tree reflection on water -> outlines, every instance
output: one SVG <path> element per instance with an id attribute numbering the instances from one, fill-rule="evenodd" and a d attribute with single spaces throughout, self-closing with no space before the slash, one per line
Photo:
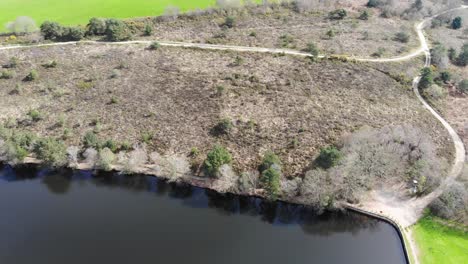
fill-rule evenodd
<path id="1" fill-rule="evenodd" d="M 283 202 L 269 202 L 260 198 L 240 196 L 232 194 L 221 194 L 211 190 L 191 186 L 186 184 L 174 183 L 169 183 L 164 180 L 155 177 L 139 175 L 127 175 L 106 172 L 94 173 L 90 171 L 75 171 L 66 169 L 55 171 L 34 166 L 21 166 L 14 168 L 7 166 L 0 166 L 0 180 L 9 182 L 35 180 L 40 180 L 47 188 L 49 192 L 58 195 L 66 195 L 76 185 L 90 183 L 100 188 L 121 189 L 132 192 L 149 192 L 161 197 L 166 197 L 179 200 L 185 206 L 196 208 L 208 208 L 224 215 L 249 215 L 260 219 L 265 222 L 275 225 L 300 225 L 302 230 L 307 234 L 323 236 L 328 236 L 335 233 L 349 232 L 354 234 L 364 229 L 371 230 L 375 229 L 379 221 L 360 214 L 344 211 L 328 212 L 320 214 L 312 208 L 302 205 L 291 204 Z"/>

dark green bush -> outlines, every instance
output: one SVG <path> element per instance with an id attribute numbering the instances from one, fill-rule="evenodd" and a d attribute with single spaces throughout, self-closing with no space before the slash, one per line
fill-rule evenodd
<path id="1" fill-rule="evenodd" d="M 336 147 L 332 146 L 328 146 L 330 147 L 322 148 L 318 157 L 316 160 L 316 164 L 320 167 L 326 169 L 330 168 L 334 166 L 340 161 L 342 157 L 342 154 Z"/>
<path id="2" fill-rule="evenodd" d="M 14 71 L 4 70 L 0 72 L 0 79 L 11 79 L 15 76 L 15 72 Z"/>
<path id="3" fill-rule="evenodd" d="M 162 46 L 157 42 L 152 42 L 148 48 L 150 50 L 157 50 Z"/>
<path id="4" fill-rule="evenodd" d="M 219 169 L 222 165 L 231 163 L 232 159 L 231 155 L 228 151 L 227 149 L 222 146 L 218 145 L 216 145 L 207 155 L 207 157 L 204 163 L 204 167 L 209 176 L 216 177 Z"/>
<path id="5" fill-rule="evenodd" d="M 359 19 L 364 20 L 368 20 L 370 16 L 369 12 L 366 10 L 365 10 L 362 12 L 361 13 L 359 17 Z"/>
<path id="6" fill-rule="evenodd" d="M 150 132 L 143 132 L 141 135 L 141 141 L 146 144 L 150 144 L 154 137 L 154 135 Z"/>
<path id="7" fill-rule="evenodd" d="M 153 33 L 153 28 L 150 24 L 146 24 L 144 30 L 144 35 L 147 36 L 151 36 Z"/>
<path id="8" fill-rule="evenodd" d="M 19 63 L 19 59 L 16 57 L 11 57 L 9 61 L 6 65 L 3 65 L 3 68 L 15 68 L 17 67 Z"/>
<path id="9" fill-rule="evenodd" d="M 78 27 L 64 27 L 62 36 L 60 38 L 61 41 L 78 41 L 84 38 L 85 32 L 82 28 Z"/>
<path id="10" fill-rule="evenodd" d="M 451 73 L 448 71 L 444 71 L 440 73 L 440 79 L 445 83 L 449 82 L 451 79 Z"/>
<path id="11" fill-rule="evenodd" d="M 110 149 L 113 153 L 117 152 L 118 148 L 118 146 L 116 142 L 114 140 L 110 139 L 103 143 L 102 148 L 106 148 Z"/>
<path id="12" fill-rule="evenodd" d="M 273 166 L 262 172 L 261 178 L 261 182 L 266 191 L 267 197 L 270 200 L 275 200 L 277 199 L 279 194 L 280 194 L 280 182 L 281 172 Z"/>
<path id="13" fill-rule="evenodd" d="M 38 79 L 39 75 L 37 71 L 34 69 L 32 70 L 31 70 L 29 74 L 24 78 L 24 81 L 33 81 L 37 79 Z"/>
<path id="14" fill-rule="evenodd" d="M 421 70 L 421 78 L 419 84 L 419 88 L 424 89 L 425 89 L 431 86 L 434 82 L 433 70 L 429 67 L 426 67 Z"/>
<path id="15" fill-rule="evenodd" d="M 127 24 L 120 20 L 112 19 L 110 19 L 106 21 L 106 32 L 105 30 L 106 37 L 108 41 L 123 41 L 128 40 L 132 38 L 132 34 L 130 29 Z"/>
<path id="16" fill-rule="evenodd" d="M 40 29 L 41 33 L 46 40 L 58 40 L 62 37 L 63 31 L 63 27 L 58 23 L 56 22 L 46 21 L 41 24 Z"/>
<path id="17" fill-rule="evenodd" d="M 30 110 L 27 114 L 32 120 L 32 121 L 36 122 L 42 120 L 42 118 L 43 118 L 41 113 L 37 110 Z"/>
<path id="18" fill-rule="evenodd" d="M 227 134 L 229 133 L 233 126 L 232 120 L 228 118 L 224 118 L 220 120 L 214 128 L 214 131 L 213 131 L 215 135 L 220 135 Z"/>
<path id="19" fill-rule="evenodd" d="M 460 29 L 462 26 L 462 18 L 458 16 L 459 17 L 454 18 L 451 25 L 452 29 Z"/>
<path id="20" fill-rule="evenodd" d="M 396 34 L 394 38 L 394 40 L 404 43 L 408 43 L 410 39 L 410 35 L 406 32 L 400 32 L 396 33 Z"/>
<path id="21" fill-rule="evenodd" d="M 83 139 L 83 143 L 84 147 L 89 148 L 90 148 L 100 149 L 102 144 L 97 135 L 92 131 L 88 131 L 85 135 Z"/>
<path id="22" fill-rule="evenodd" d="M 57 66 L 57 62 L 54 60 L 51 61 L 42 65 L 44 68 L 56 68 Z"/>
<path id="23" fill-rule="evenodd" d="M 347 15 L 347 11 L 343 9 L 336 9 L 338 10 L 331 11 L 328 15 L 330 19 L 335 20 L 340 20 L 344 19 Z"/>
<path id="24" fill-rule="evenodd" d="M 101 35 L 105 35 L 106 31 L 106 19 L 98 18 L 91 18 L 87 26 L 87 30 L 86 35 L 90 35 L 90 36 L 94 35 L 98 36 Z"/>
<path id="25" fill-rule="evenodd" d="M 316 43 L 309 42 L 306 47 L 305 51 L 310 53 L 314 59 L 315 58 L 318 57 L 319 53 L 319 50 L 315 44 Z"/>
<path id="26" fill-rule="evenodd" d="M 226 18 L 223 24 L 221 25 L 228 28 L 233 28 L 235 25 L 235 18 L 230 16 L 226 17 Z"/>
<path id="27" fill-rule="evenodd" d="M 464 93 L 468 93 L 468 79 L 463 79 L 465 80 L 462 80 L 459 84 L 457 88 L 462 92 Z"/>
<path id="28" fill-rule="evenodd" d="M 260 172 L 262 172 L 266 170 L 275 164 L 279 166 L 281 166 L 281 161 L 279 157 L 273 152 L 271 151 L 267 151 L 264 155 L 262 162 L 259 168 Z"/>
<path id="29" fill-rule="evenodd" d="M 460 53 L 458 56 L 457 60 L 457 64 L 464 67 L 468 65 L 468 44 L 464 44 Z"/>
<path id="30" fill-rule="evenodd" d="M 381 6 L 381 0 L 369 0 L 367 4 L 367 8 L 368 7 L 374 8 L 379 6 L 380 4 Z"/>
<path id="31" fill-rule="evenodd" d="M 52 138 L 44 138 L 46 139 L 41 139 L 36 142 L 34 149 L 34 151 L 38 158 L 42 160 L 46 165 L 53 167 L 62 167 L 66 165 L 67 161 L 67 153 L 65 144 L 62 142 Z"/>

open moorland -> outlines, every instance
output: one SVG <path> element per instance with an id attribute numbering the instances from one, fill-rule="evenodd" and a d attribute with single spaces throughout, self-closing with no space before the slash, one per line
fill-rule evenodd
<path id="1" fill-rule="evenodd" d="M 447 134 L 435 119 L 417 103 L 407 83 L 393 76 L 403 64 L 395 64 L 394 69 L 387 69 L 390 73 L 361 64 L 325 60 L 315 63 L 306 58 L 258 54 L 206 51 L 193 49 L 163 48 L 148 50 L 146 46 L 134 45 L 122 47 L 77 45 L 69 46 L 3 51 L 0 56 L 1 64 L 8 64 L 11 58 L 17 58 L 17 64 L 12 78 L 1 80 L 2 120 L 15 127 L 49 137 L 63 138 L 66 144 L 80 146 L 86 133 L 93 131 L 103 140 L 134 143 L 147 142 L 149 150 L 168 156 L 177 154 L 188 156 L 194 147 L 202 158 L 217 143 L 226 146 L 233 155 L 233 166 L 237 172 L 253 170 L 260 164 L 262 156 L 267 150 L 275 151 L 283 162 L 283 173 L 286 178 L 303 176 L 323 147 L 339 143 L 346 136 L 365 127 L 379 129 L 389 125 L 411 126 L 429 135 L 437 157 L 450 159 L 452 150 Z M 38 73 L 34 80 L 24 79 L 34 70 Z M 227 120 L 226 131 L 219 131 L 219 125 Z"/>

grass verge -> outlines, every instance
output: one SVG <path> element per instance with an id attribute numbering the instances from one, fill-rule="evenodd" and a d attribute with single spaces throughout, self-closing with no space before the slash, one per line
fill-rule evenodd
<path id="1" fill-rule="evenodd" d="M 419 221 L 413 228 L 413 232 L 419 249 L 419 259 L 422 264 L 443 263 L 449 264 L 450 263 L 465 263 L 468 259 L 468 232 L 464 231 L 461 229 L 444 225 L 438 218 L 430 216 L 426 216 Z"/>

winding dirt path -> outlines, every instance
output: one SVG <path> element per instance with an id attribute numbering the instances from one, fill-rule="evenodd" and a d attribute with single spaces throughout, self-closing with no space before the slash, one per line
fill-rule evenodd
<path id="1" fill-rule="evenodd" d="M 368 200 L 364 202 L 358 207 L 351 205 L 346 205 L 350 208 L 354 208 L 364 213 L 368 212 L 372 215 L 381 216 L 389 219 L 396 223 L 400 230 L 408 239 L 410 246 L 409 253 L 413 255 L 414 264 L 420 264 L 417 255 L 417 248 L 414 239 L 411 234 L 410 226 L 417 222 L 422 215 L 423 211 L 431 201 L 440 195 L 461 173 L 464 165 L 465 158 L 465 149 L 462 141 L 455 131 L 422 97 L 419 92 L 418 87 L 421 76 L 416 76 L 413 81 L 413 90 L 417 98 L 423 105 L 435 118 L 439 120 L 449 133 L 454 143 L 456 152 L 455 159 L 452 167 L 446 179 L 435 191 L 428 195 L 420 198 L 414 198 L 407 200 L 397 199 L 394 194 L 389 191 L 381 190 L 375 190 L 371 192 Z M 294 50 L 270 48 L 237 46 L 227 45 L 217 45 L 196 43 L 161 41 L 157 40 L 147 41 L 143 40 L 135 41 L 111 42 L 89 41 L 38 44 L 32 45 L 22 45 L 0 46 L 0 50 L 18 49 L 39 47 L 60 46 L 85 44 L 96 45 L 117 45 L 144 44 L 148 45 L 156 41 L 162 46 L 192 48 L 197 48 L 211 50 L 227 50 L 239 52 L 250 52 L 293 55 L 296 56 L 311 57 L 312 55 L 308 53 Z M 427 18 L 414 27 L 420 41 L 420 47 L 407 55 L 390 58 L 383 58 L 373 59 L 369 58 L 349 57 L 351 60 L 366 62 L 396 62 L 410 60 L 424 53 L 426 58 L 425 67 L 430 66 L 431 60 L 428 42 L 424 34 L 424 29 L 427 23 L 433 19 L 441 15 L 458 10 L 468 9 L 467 5 L 462 6 L 442 12 L 434 16 Z M 324 58 L 324 55 L 319 55 L 319 58 Z"/>

